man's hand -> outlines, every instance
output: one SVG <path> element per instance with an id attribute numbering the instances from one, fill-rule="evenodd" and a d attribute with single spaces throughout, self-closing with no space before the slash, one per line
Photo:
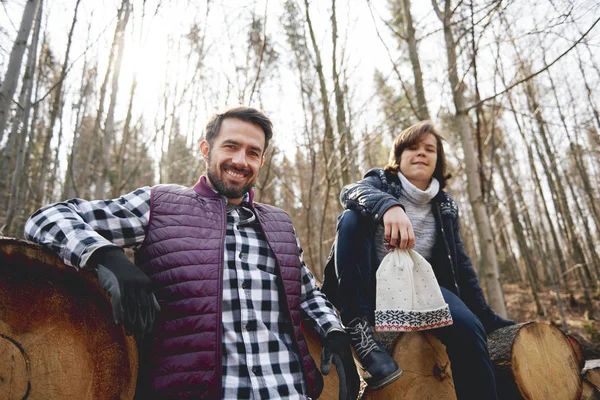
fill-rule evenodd
<path id="1" fill-rule="evenodd" d="M 102 288 L 106 290 L 111 298 L 114 320 L 117 325 L 123 324 L 127 334 L 134 334 L 139 338 L 151 331 L 156 315 L 160 310 L 157 300 L 150 290 L 151 281 L 141 270 L 126 257 L 122 249 L 114 247 L 100 249 L 93 253 L 92 261 L 97 267 L 98 278 Z"/>
<path id="2" fill-rule="evenodd" d="M 413 248 L 415 244 L 415 238 L 412 225 L 408 217 L 401 206 L 393 206 L 386 211 L 383 216 L 384 230 L 385 228 L 384 239 L 392 248 L 409 249 Z"/>
<path id="3" fill-rule="evenodd" d="M 321 371 L 323 375 L 328 375 L 330 371 L 332 362 L 336 365 L 339 381 L 339 400 L 356 400 L 358 396 L 360 388 L 360 380 L 352 354 L 350 339 L 345 332 L 337 331 L 333 331 L 326 335 L 321 358 Z"/>

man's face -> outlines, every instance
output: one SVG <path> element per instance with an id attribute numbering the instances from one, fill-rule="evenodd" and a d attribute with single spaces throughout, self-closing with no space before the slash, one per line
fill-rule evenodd
<path id="1" fill-rule="evenodd" d="M 207 176 L 212 187 L 218 192 L 228 198 L 228 202 L 232 204 L 239 204 L 244 196 L 252 187 L 256 181 L 261 167 L 264 162 L 263 153 L 265 145 L 265 135 L 263 130 L 257 125 L 234 118 L 228 118 L 222 121 L 219 132 L 211 145 L 204 139 L 200 145 L 201 152 L 207 164 Z"/>

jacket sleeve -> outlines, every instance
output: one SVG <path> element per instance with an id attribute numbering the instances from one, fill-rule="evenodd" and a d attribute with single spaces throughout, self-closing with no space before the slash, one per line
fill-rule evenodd
<path id="1" fill-rule="evenodd" d="M 454 223 L 454 234 L 457 258 L 457 265 L 458 285 L 462 299 L 470 310 L 480 319 L 487 333 L 491 332 L 502 327 L 515 324 L 515 321 L 504 319 L 493 311 L 487 302 L 470 259 L 466 252 L 460 235 L 458 211 Z"/>
<path id="2" fill-rule="evenodd" d="M 381 220 L 386 211 L 393 206 L 402 206 L 397 198 L 385 191 L 384 185 L 380 174 L 384 174 L 382 170 L 373 169 L 368 172 L 363 179 L 353 184 L 348 185 L 343 188 L 340 194 L 340 202 L 344 208 L 360 212 L 364 216 L 368 216 L 377 221 Z"/>

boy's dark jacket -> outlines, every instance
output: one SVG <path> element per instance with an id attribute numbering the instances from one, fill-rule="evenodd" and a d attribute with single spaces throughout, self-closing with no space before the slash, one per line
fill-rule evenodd
<path id="1" fill-rule="evenodd" d="M 480 319 L 488 333 L 494 330 L 515 323 L 499 316 L 490 307 L 486 301 L 470 259 L 466 253 L 459 232 L 459 213 L 457 203 L 448 193 L 440 190 L 431 202 L 436 222 L 437 234 L 432 257 L 428 260 L 432 266 L 439 284 L 443 287 L 457 294 L 474 314 Z M 377 168 L 368 171 L 364 178 L 358 182 L 344 187 L 340 195 L 340 200 L 344 208 L 360 212 L 363 216 L 370 217 L 374 224 L 382 223 L 382 218 L 385 212 L 392 206 L 402 206 L 398 200 L 401 190 L 401 183 L 397 175 Z M 334 305 L 337 303 L 337 279 L 335 269 L 335 253 L 332 249 L 324 271 L 324 282 L 322 290 Z"/>

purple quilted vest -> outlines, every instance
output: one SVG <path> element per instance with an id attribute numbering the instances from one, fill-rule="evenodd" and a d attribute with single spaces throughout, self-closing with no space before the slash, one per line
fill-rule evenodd
<path id="1" fill-rule="evenodd" d="M 211 189 L 203 175 L 193 189 L 171 185 L 158 185 L 152 191 L 150 222 L 144 243 L 136 255 L 138 264 L 151 278 L 162 310 L 155 326 L 151 358 L 144 372 L 152 398 L 169 399 L 193 398 L 216 399 L 221 398 L 222 331 L 221 312 L 224 244 L 226 229 L 225 201 Z M 276 257 L 285 295 L 281 297 L 287 304 L 311 397 L 317 398 L 322 390 L 322 378 L 310 354 L 301 329 L 300 303 L 301 287 L 301 273 L 297 245 L 290 218 L 283 210 L 271 206 L 255 203 L 254 208 L 268 243 Z"/>

